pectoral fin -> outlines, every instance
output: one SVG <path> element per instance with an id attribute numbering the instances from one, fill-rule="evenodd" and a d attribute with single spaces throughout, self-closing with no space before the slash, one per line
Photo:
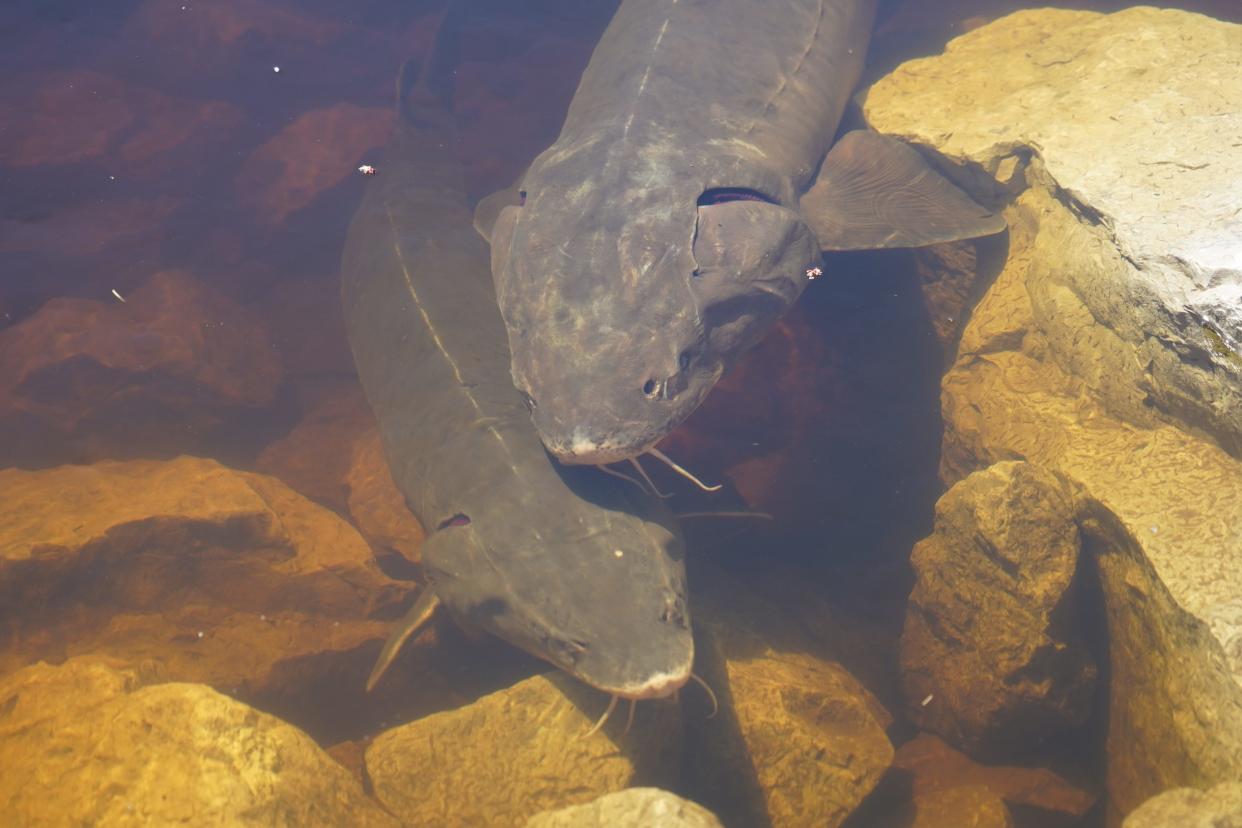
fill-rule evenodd
<path id="1" fill-rule="evenodd" d="M 370 692 L 396 657 L 405 642 L 419 630 L 431 617 L 440 604 L 440 600 L 430 588 L 425 588 L 407 613 L 390 633 L 367 681 L 366 690 Z"/>
<path id="2" fill-rule="evenodd" d="M 828 152 L 816 181 L 799 203 L 804 219 L 816 235 L 822 250 L 850 250 L 920 246 L 996 234 L 1007 227 L 1003 217 L 976 204 L 970 197 L 932 169 L 917 151 L 896 139 L 866 130 L 848 131 Z"/>
<path id="3" fill-rule="evenodd" d="M 514 184 L 507 188 L 488 195 L 479 201 L 475 208 L 473 224 L 477 232 L 490 243 L 493 236 L 493 227 L 502 210 L 508 206 L 519 206 L 523 203 L 522 174 Z"/>

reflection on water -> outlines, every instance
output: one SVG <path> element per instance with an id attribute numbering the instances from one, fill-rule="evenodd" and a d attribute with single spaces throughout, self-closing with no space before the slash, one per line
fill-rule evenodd
<path id="1" fill-rule="evenodd" d="M 426 54 L 441 2 L 247 0 L 86 4 L 17 1 L 0 21 L 0 373 L 0 682 L 27 665 L 98 653 L 115 661 L 68 678 L 40 677 L 48 699 L 65 688 L 90 687 L 111 705 L 128 689 L 170 681 L 202 683 L 299 726 L 359 776 L 363 741 L 394 725 L 462 705 L 540 671 L 542 663 L 444 620 L 422 637 L 372 697 L 361 690 L 380 643 L 415 591 L 423 531 L 405 509 L 385 466 L 373 420 L 361 395 L 341 321 L 338 266 L 346 227 L 391 129 L 394 76 L 404 60 Z M 930 533 L 939 481 L 941 349 L 958 329 L 928 314 L 925 278 L 911 254 L 900 251 L 834 257 L 832 269 L 664 447 L 705 479 L 728 481 L 729 494 L 712 498 L 654 471 L 659 486 L 676 491 L 679 511 L 752 508 L 774 521 L 687 521 L 694 603 L 696 570 L 709 560 L 772 601 L 824 605 L 851 633 L 831 643 L 803 617 L 785 648 L 826 647 L 900 717 L 894 651 L 912 579 L 906 560 L 913 543 Z M 579 75 L 616 4 L 565 0 L 478 0 L 453 44 L 454 106 L 471 200 L 508 186 L 554 137 Z M 1025 4 L 1010 0 L 961 0 L 945 4 L 889 3 L 874 45 L 873 76 L 913 55 L 934 53 L 951 36 Z M 1075 801 L 1053 819 L 1036 807 L 1023 824 L 1097 824 L 1102 808 L 1083 815 L 1099 778 L 1077 786 L 1058 778 Z M 0 693 L 0 742 L 13 733 L 4 720 L 45 721 L 61 714 Z M 889 819 L 911 793 L 889 778 L 861 818 Z M 854 682 L 804 665 L 787 686 L 808 705 L 815 683 Z M 706 737 L 691 724 L 681 762 L 738 746 Z M 1234 0 L 1176 4 L 1224 19 L 1242 20 Z M 442 738 L 469 741 L 500 737 L 467 724 L 449 725 Z M 1057 766 L 1091 777 L 1096 755 L 1076 742 L 1063 750 L 1092 754 Z M 119 747 L 84 734 L 85 768 Z M 738 756 L 740 788 L 759 784 L 766 772 Z M 388 820 L 358 786 L 357 813 Z M 706 630 L 729 613 L 703 599 Z M 887 729 L 895 744 L 914 734 L 901 718 Z M 82 819 L 128 819 L 105 809 L 78 813 Z M 689 772 L 686 790 L 721 780 Z M 524 685 L 529 706 L 542 704 L 542 690 Z M 1111 11 L 1122 3 L 1056 3 Z M 982 244 L 980 259 L 1005 253 Z M 662 753 L 653 767 L 678 764 Z"/>

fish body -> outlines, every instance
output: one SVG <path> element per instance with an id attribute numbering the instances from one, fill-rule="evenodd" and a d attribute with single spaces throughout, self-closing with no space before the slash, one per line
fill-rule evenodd
<path id="1" fill-rule="evenodd" d="M 520 182 L 521 202 L 507 205 L 483 226 L 492 244 L 492 270 L 511 349 L 513 380 L 528 401 L 536 428 L 549 451 L 565 464 L 608 463 L 635 457 L 652 447 L 696 408 L 731 362 L 760 339 L 822 269 L 821 250 L 916 245 L 999 232 L 1005 222 L 976 205 L 926 166 L 913 150 L 875 133 L 850 133 L 833 146 L 844 108 L 861 74 L 876 5 L 870 0 L 625 0 L 600 41 L 578 87 L 557 141 L 535 159 Z"/>
<path id="2" fill-rule="evenodd" d="M 596 687 L 624 698 L 667 696 L 689 678 L 693 656 L 681 537 L 672 516 L 654 498 L 594 470 L 560 468 L 548 457 L 510 376 L 508 344 L 490 278 L 487 246 L 474 231 L 454 147 L 456 142 L 451 116 L 435 96 L 416 91 L 350 225 L 342 263 L 342 298 L 348 334 L 362 386 L 376 415 L 393 478 L 428 533 L 422 552 L 429 590 L 390 643 L 385 659 L 438 602 L 454 615 L 548 661 Z"/>

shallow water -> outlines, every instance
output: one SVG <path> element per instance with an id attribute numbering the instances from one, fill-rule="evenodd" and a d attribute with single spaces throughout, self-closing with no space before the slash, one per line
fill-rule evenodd
<path id="1" fill-rule="evenodd" d="M 0 16 L 0 468 L 38 470 L 105 461 L 199 456 L 273 477 L 353 523 L 347 477 L 366 419 L 339 310 L 338 266 L 346 228 L 368 179 L 358 168 L 376 160 L 389 135 L 395 72 L 404 61 L 426 53 L 440 2 L 244 0 L 86 4 L 16 0 Z M 891 645 L 912 577 L 904 563 L 912 543 L 927 534 L 938 495 L 940 345 L 908 252 L 834 256 L 835 278 L 812 285 L 796 309 L 669 442 L 668 451 L 703 477 L 733 483 L 723 500 L 688 492 L 669 475 L 656 480 L 678 491 L 682 510 L 748 507 L 773 514 L 772 524 L 697 522 L 686 527 L 691 550 L 760 585 L 776 571 L 795 571 Z M 508 185 L 556 135 L 575 83 L 615 5 L 567 0 L 477 0 L 458 41 L 453 105 L 463 137 L 459 150 L 473 200 Z M 335 682 L 365 669 L 379 642 L 335 644 L 285 663 L 281 680 L 257 679 L 243 668 L 218 688 L 294 722 L 326 745 L 364 738 L 389 724 L 462 703 L 539 669 L 533 659 L 442 624 L 422 648 L 431 673 L 371 698 Z M 112 617 L 161 606 L 160 584 L 174 583 L 213 625 L 212 599 L 230 588 L 196 589 L 197 572 L 178 571 L 166 581 L 122 585 L 126 572 L 101 558 L 55 588 L 53 602 L 38 613 L 20 600 L 0 609 L 3 670 L 90 652 L 137 654 L 159 663 L 172 645 L 191 651 L 205 633 L 182 617 L 164 640 L 142 641 L 142 625 L 128 637 L 86 634 Z M 873 44 L 873 75 L 912 55 L 933 53 L 963 28 L 1030 4 L 985 0 L 927 4 L 911 0 L 891 8 Z M 364 530 L 384 573 L 399 579 L 418 575 L 401 542 Z M 377 604 L 358 604 L 379 627 L 399 615 L 405 595 L 395 587 Z M 68 531 L 103 498 L 86 497 L 44 518 Z M 1163 4 L 1242 22 L 1236 0 Z M 14 567 L 1 594 L 18 596 L 24 588 Z M 1109 11 L 1127 4 L 1102 2 L 1052 4 Z M 171 665 L 167 678 L 205 678 Z M 894 688 L 876 685 L 871 690 L 887 702 Z M 280 650 L 279 637 L 254 644 Z M 195 567 L 224 566 L 209 556 Z"/>

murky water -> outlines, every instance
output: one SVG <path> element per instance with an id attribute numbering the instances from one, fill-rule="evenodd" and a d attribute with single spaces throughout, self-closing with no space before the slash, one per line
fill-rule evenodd
<path id="1" fill-rule="evenodd" d="M 368 697 L 360 686 L 387 628 L 407 603 L 418 575 L 418 528 L 391 503 L 381 515 L 382 469 L 341 321 L 338 268 L 347 225 L 389 134 L 397 67 L 426 53 L 442 3 L 426 1 L 138 0 L 92 4 L 17 0 L 0 9 L 0 470 L 47 473 L 92 464 L 98 477 L 9 477 L 6 496 L 36 518 L 0 530 L 0 672 L 95 652 L 142 664 L 166 680 L 200 681 L 295 723 L 325 746 L 362 741 L 392 724 L 463 704 L 541 669 L 539 661 L 441 622 L 391 684 Z M 898 252 L 834 256 L 835 277 L 812 285 L 796 308 L 669 441 L 666 449 L 703 477 L 730 483 L 727 494 L 710 498 L 656 472 L 658 484 L 677 491 L 679 509 L 747 508 L 771 514 L 773 521 L 687 521 L 693 598 L 694 558 L 710 561 L 763 590 L 790 572 L 853 618 L 873 643 L 841 656 L 884 703 L 897 697 L 889 662 L 912 577 L 905 562 L 912 544 L 929 532 L 939 484 L 939 378 L 945 361 L 911 255 Z M 565 0 L 474 0 L 463 31 L 454 33 L 454 111 L 463 138 L 457 150 L 475 200 L 510 184 L 556 135 L 580 73 L 616 4 Z M 979 0 L 929 4 L 912 1 L 891 5 L 874 42 L 872 76 L 910 56 L 935 53 L 950 36 L 1027 3 Z M 1235 0 L 1165 4 L 1242 22 Z M 274 477 L 280 493 L 235 477 L 228 470 Z M 168 464 L 185 455 L 214 461 L 169 472 Z M 1054 3 L 1110 11 L 1125 3 Z M 300 494 L 308 505 L 273 506 Z"/>

